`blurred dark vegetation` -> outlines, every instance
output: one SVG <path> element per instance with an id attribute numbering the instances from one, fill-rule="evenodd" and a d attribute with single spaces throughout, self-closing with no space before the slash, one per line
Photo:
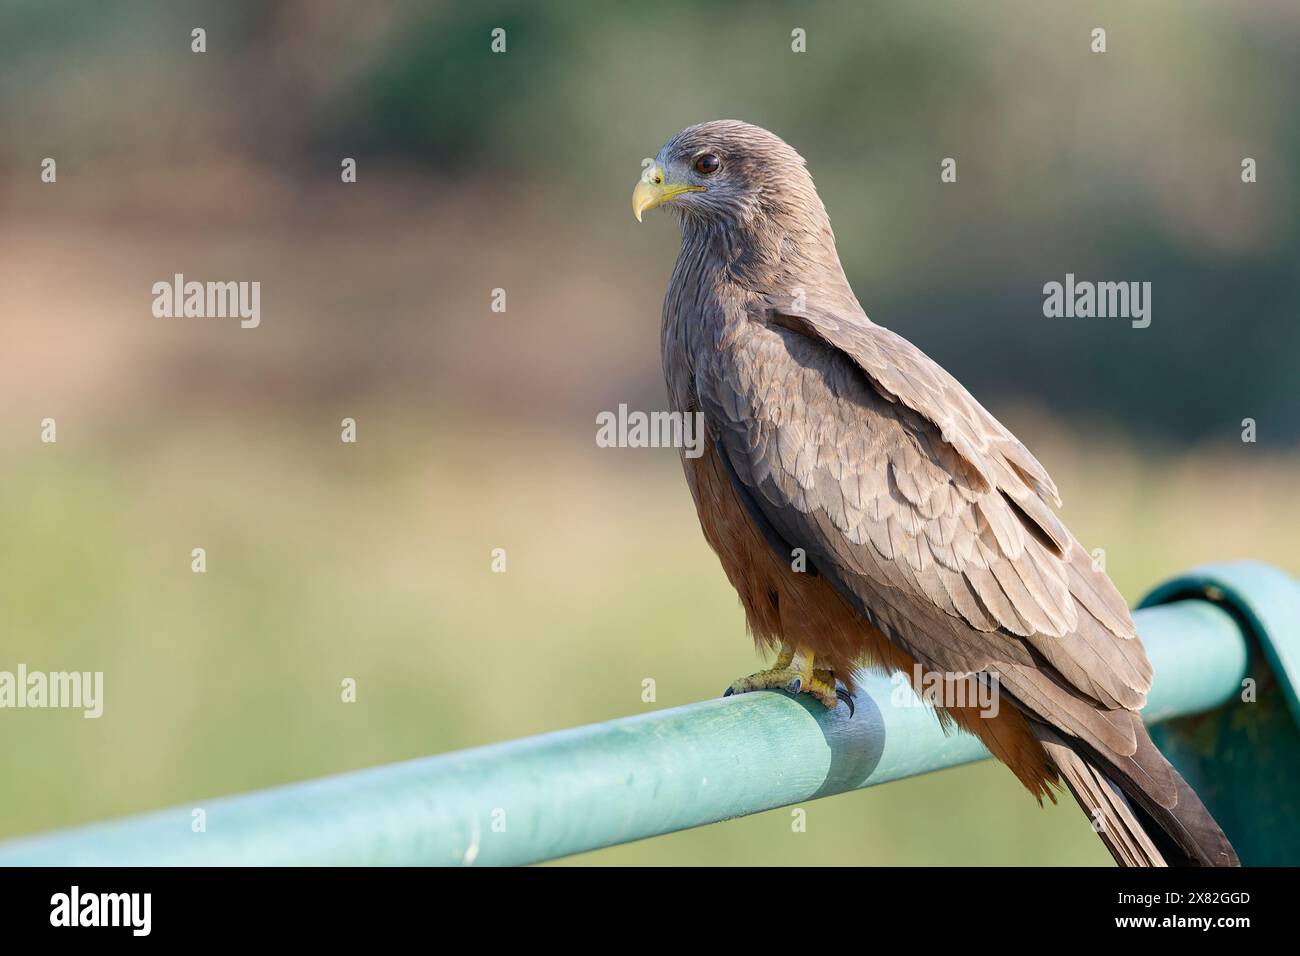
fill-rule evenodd
<path id="1" fill-rule="evenodd" d="M 22 166 L 62 153 L 69 173 L 94 162 L 180 165 L 230 154 L 301 184 L 305 177 L 336 175 L 338 155 L 356 155 L 371 189 L 391 167 L 452 191 L 479 182 L 509 217 L 512 197 L 544 197 L 573 215 L 555 226 L 561 243 L 573 232 L 631 231 L 625 216 L 610 224 L 642 157 L 687 122 L 731 114 L 770 126 L 805 153 L 831 212 L 846 267 L 869 314 L 921 342 L 984 399 L 1018 398 L 1174 443 L 1230 435 L 1248 415 L 1271 440 L 1300 437 L 1295 370 L 1300 353 L 1300 65 L 1300 8 L 1295 3 L 1091 5 L 917 3 L 855 4 L 355 3 L 327 0 L 273 3 L 11 2 L 0 33 L 1 161 Z M 1069 272 L 1081 279 L 1151 281 L 1154 324 L 1136 331 L 1120 320 L 1043 318 L 1041 286 Z M 661 396 L 655 367 L 647 360 L 630 386 L 651 403 Z M 187 48 L 190 26 L 205 26 L 211 53 L 196 61 Z M 1109 53 L 1087 51 L 1093 24 L 1109 28 Z M 508 30 L 508 54 L 491 54 L 487 36 L 496 25 Z M 958 184 L 940 187 L 937 163 L 958 158 Z M 808 53 L 789 53 L 791 27 L 808 30 Z M 1243 156 L 1259 162 L 1258 184 L 1239 182 Z M 643 302 L 638 321 L 654 322 L 657 302 Z"/>

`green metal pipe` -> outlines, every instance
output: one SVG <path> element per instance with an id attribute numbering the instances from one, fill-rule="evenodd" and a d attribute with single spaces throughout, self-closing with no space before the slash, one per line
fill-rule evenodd
<path id="1" fill-rule="evenodd" d="M 770 691 L 720 699 L 535 737 L 304 782 L 0 844 L 0 865 L 332 865 L 527 864 L 702 825 L 982 759 L 988 754 L 973 736 L 942 733 L 933 713 L 911 695 L 907 706 L 888 677 L 868 676 L 856 696 L 856 716 Z M 1158 676 L 1145 715 L 1154 720 L 1213 709 L 1236 695 L 1247 666 L 1247 642 L 1235 617 L 1212 602 L 1193 598 L 1142 610 L 1135 617 Z M 204 832 L 191 829 L 195 807 L 207 813 Z"/>

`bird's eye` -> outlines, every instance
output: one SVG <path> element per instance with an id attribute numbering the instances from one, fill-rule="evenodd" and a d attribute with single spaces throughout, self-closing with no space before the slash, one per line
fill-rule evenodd
<path id="1" fill-rule="evenodd" d="M 697 158 L 694 165 L 695 170 L 702 175 L 710 175 L 716 172 L 721 166 L 721 160 L 716 154 L 706 153 Z"/>

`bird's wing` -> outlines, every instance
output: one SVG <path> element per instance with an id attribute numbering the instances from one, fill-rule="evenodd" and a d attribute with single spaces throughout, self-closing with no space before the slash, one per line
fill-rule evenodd
<path id="1" fill-rule="evenodd" d="M 993 672 L 1024 709 L 1102 752 L 1123 758 L 1137 749 L 1134 709 L 1144 704 L 1152 673 L 1122 598 L 1043 500 L 1057 493 L 1044 468 L 943 369 L 903 339 L 865 320 L 837 321 L 805 312 L 800 315 L 753 314 L 725 344 L 696 359 L 696 394 L 711 435 L 743 500 L 792 547 L 802 547 L 817 570 L 890 637 L 930 669 L 952 673 Z M 1156 791 L 1173 784 L 1157 780 Z"/>

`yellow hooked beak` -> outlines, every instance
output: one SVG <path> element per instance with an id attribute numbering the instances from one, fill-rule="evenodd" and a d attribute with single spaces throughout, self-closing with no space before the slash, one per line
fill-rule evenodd
<path id="1" fill-rule="evenodd" d="M 677 196 L 689 192 L 704 191 L 704 187 L 691 185 L 667 184 L 665 171 L 657 164 L 647 168 L 634 189 L 632 196 L 632 206 L 634 215 L 638 222 L 642 221 L 643 212 L 668 202 Z"/>

